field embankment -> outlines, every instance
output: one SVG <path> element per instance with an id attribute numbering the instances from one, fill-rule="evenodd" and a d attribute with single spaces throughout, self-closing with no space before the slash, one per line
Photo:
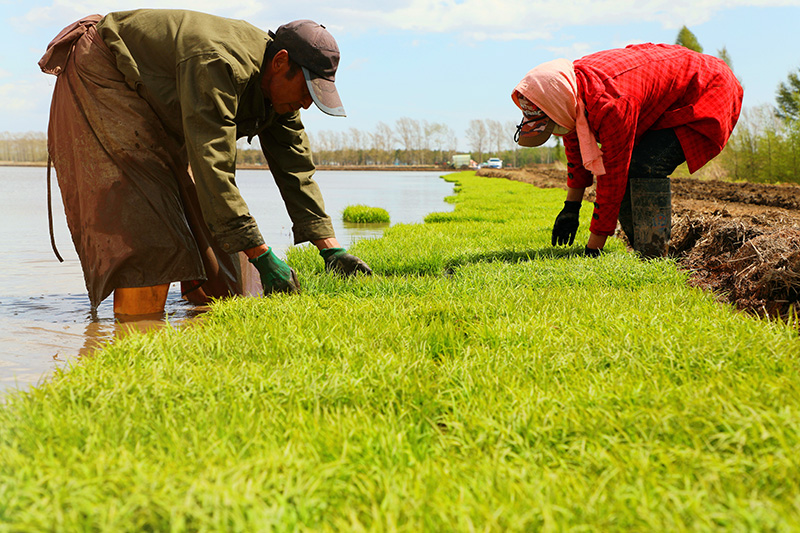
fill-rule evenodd
<path id="1" fill-rule="evenodd" d="M 299 272 L 303 294 L 221 301 L 194 326 L 127 336 L 31 390 L 8 395 L 0 409 L 0 531 L 262 531 L 317 530 L 340 531 L 557 531 L 791 530 L 800 528 L 800 389 L 800 343 L 792 327 L 740 313 L 688 284 L 672 260 L 639 261 L 614 239 L 599 259 L 582 258 L 582 247 L 556 250 L 550 246 L 550 226 L 564 193 L 461 172 L 447 177 L 456 182 L 455 211 L 428 215 L 425 224 L 391 226 L 382 238 L 359 241 L 351 250 L 370 264 L 376 275 L 349 280 L 326 274 L 316 249 L 292 248 L 287 261 Z M 586 209 L 577 239 L 586 239 L 589 213 Z"/>
<path id="2" fill-rule="evenodd" d="M 322 171 L 401 171 L 438 171 L 447 172 L 441 166 L 437 165 L 317 165 L 315 170 Z M 267 170 L 270 168 L 265 164 L 237 164 L 237 169 L 244 170 Z"/>
<path id="3" fill-rule="evenodd" d="M 800 186 L 672 178 L 673 222 L 670 255 L 691 273 L 690 283 L 713 291 L 720 300 L 734 304 L 741 309 L 758 314 L 786 318 L 800 315 Z M 566 188 L 565 171 L 556 168 L 509 170 L 480 169 L 478 175 L 516 180 L 547 188 Z M 595 191 L 589 190 L 587 200 L 593 200 Z M 624 234 L 618 229 L 618 237 L 625 240 Z"/>
<path id="4" fill-rule="evenodd" d="M 352 171 L 357 170 L 380 171 L 446 171 L 439 165 L 318 165 L 316 170 L 335 171 Z M 47 160 L 43 161 L 24 162 L 20 161 L 0 161 L 0 166 L 35 167 L 47 167 Z M 237 169 L 242 170 L 269 170 L 268 164 L 254 164 L 242 163 L 237 165 Z"/>

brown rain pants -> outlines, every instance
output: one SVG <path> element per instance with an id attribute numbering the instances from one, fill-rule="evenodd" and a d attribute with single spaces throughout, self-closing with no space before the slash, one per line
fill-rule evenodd
<path id="1" fill-rule="evenodd" d="M 193 303 L 202 304 L 213 298 L 243 293 L 241 271 L 243 254 L 227 254 L 217 247 L 202 217 L 193 180 L 189 174 L 185 152 L 165 130 L 159 118 L 147 102 L 128 86 L 116 66 L 114 57 L 94 28 L 100 16 L 93 16 L 67 27 L 50 45 L 40 64 L 43 71 L 57 75 L 51 108 L 47 145 L 56 171 L 71 235 L 82 265 L 91 304 L 94 309 L 117 288 L 154 286 L 181 280 L 184 296 Z"/>

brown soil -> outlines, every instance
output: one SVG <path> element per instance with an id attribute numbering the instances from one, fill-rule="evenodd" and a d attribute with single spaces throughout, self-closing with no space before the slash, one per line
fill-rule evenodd
<path id="1" fill-rule="evenodd" d="M 672 178 L 673 214 L 670 254 L 690 273 L 691 284 L 714 292 L 720 300 L 761 316 L 797 317 L 800 306 L 800 186 L 729 182 L 686 178 Z M 545 188 L 566 188 L 566 178 L 564 169 L 543 167 L 538 169 L 510 170 L 480 169 L 477 175 L 521 181 Z M 595 193 L 587 190 L 587 200 L 593 200 Z M 618 228 L 617 236 L 624 240 L 624 235 Z"/>

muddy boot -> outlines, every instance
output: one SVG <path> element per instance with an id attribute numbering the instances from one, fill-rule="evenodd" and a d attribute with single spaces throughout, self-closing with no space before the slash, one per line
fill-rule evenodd
<path id="1" fill-rule="evenodd" d="M 629 180 L 631 196 L 631 203 L 634 239 L 632 244 L 635 251 L 639 252 L 642 257 L 647 258 L 666 257 L 671 233 L 671 181 L 667 178 L 635 178 Z"/>

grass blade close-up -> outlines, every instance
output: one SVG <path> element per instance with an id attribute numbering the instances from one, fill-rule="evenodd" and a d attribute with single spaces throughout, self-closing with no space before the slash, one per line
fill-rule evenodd
<path id="1" fill-rule="evenodd" d="M 346 280 L 326 273 L 316 249 L 306 246 L 290 250 L 287 261 L 299 273 L 303 294 L 223 300 L 192 325 L 126 336 L 28 391 L 9 393 L 0 406 L 0 531 L 369 530 L 439 531 L 632 530 L 790 530 L 800 527 L 800 407 L 798 331 L 780 322 L 753 318 L 686 284 L 686 277 L 671 260 L 641 261 L 612 238 L 599 259 L 583 258 L 591 210 L 586 210 L 573 248 L 550 247 L 551 225 L 564 200 L 564 192 L 465 172 L 444 176 L 457 184 L 453 213 L 431 213 L 424 224 L 390 226 L 381 238 L 362 240 L 350 249 L 369 264 L 376 275 Z"/>

